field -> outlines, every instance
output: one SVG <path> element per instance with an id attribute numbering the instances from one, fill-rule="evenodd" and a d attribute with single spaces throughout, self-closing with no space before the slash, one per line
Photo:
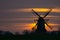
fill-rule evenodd
<path id="1" fill-rule="evenodd" d="M 11 34 L 7 33 L 3 35 L 0 35 L 0 40 L 60 40 L 60 33 L 54 32 L 50 33 L 29 33 L 31 34 L 26 33 L 22 35 L 20 34 L 16 34 L 14 35 L 10 33 Z"/>

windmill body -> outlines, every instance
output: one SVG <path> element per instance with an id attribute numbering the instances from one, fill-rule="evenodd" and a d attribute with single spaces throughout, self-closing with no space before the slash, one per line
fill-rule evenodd
<path id="1" fill-rule="evenodd" d="M 46 32 L 45 25 L 45 21 L 41 16 L 37 21 L 37 28 L 35 32 Z"/>

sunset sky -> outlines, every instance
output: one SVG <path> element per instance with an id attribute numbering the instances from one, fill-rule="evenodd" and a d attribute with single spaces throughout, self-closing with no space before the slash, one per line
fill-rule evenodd
<path id="1" fill-rule="evenodd" d="M 32 28 L 32 26 L 33 28 L 36 23 L 37 22 L 34 22 L 34 19 L 37 19 L 39 17 L 37 16 L 32 13 L 32 9 L 34 9 L 37 13 L 43 17 L 49 9 L 50 7 L 52 10 L 50 14 L 49 12 L 49 15 L 44 19 L 49 19 L 49 21 L 47 22 L 52 28 L 52 30 L 50 29 L 46 26 L 47 31 L 55 31 L 60 30 L 60 0 L 0 0 L 0 30 L 14 32 L 12 33 L 17 32 L 22 32 L 24 30 L 31 30 Z"/>

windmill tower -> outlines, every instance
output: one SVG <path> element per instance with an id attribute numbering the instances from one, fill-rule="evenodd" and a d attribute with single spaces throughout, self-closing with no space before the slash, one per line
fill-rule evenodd
<path id="1" fill-rule="evenodd" d="M 38 33 L 45 32 L 46 32 L 45 25 L 46 24 L 50 29 L 51 27 L 45 22 L 44 18 L 50 13 L 52 9 L 49 10 L 44 16 L 45 17 L 42 17 L 36 12 L 32 9 L 33 13 L 38 16 L 38 19 L 36 24 L 37 28 L 37 29 L 34 31 Z"/>

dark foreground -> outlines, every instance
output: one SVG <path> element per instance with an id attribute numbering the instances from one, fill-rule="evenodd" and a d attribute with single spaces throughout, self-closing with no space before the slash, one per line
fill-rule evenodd
<path id="1" fill-rule="evenodd" d="M 0 35 L 0 40 L 60 40 L 60 33 L 54 32 L 50 33 L 29 33 L 31 34 L 25 33 L 24 35 L 16 34 L 14 35 L 10 33 L 7 33 L 3 35 Z"/>

